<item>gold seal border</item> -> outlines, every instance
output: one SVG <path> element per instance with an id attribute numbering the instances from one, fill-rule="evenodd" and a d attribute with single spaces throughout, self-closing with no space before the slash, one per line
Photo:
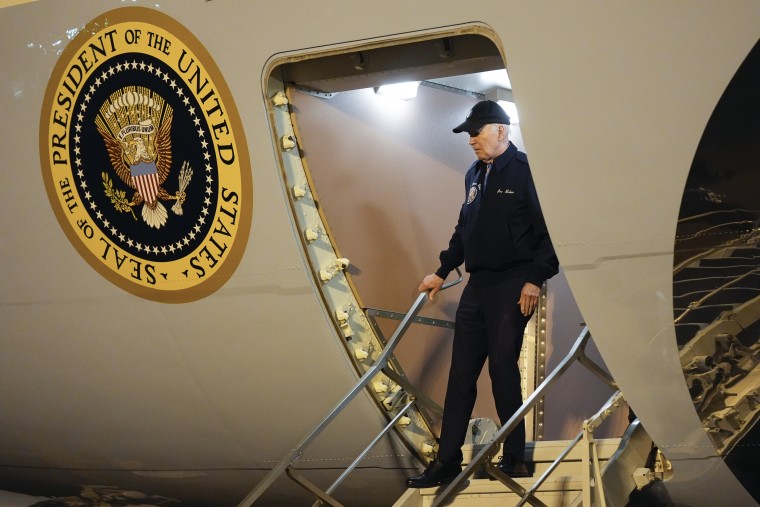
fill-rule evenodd
<path id="1" fill-rule="evenodd" d="M 108 280 L 126 291 L 142 298 L 165 303 L 181 303 L 199 300 L 213 293 L 225 284 L 239 265 L 248 243 L 252 221 L 253 193 L 250 161 L 246 138 L 233 96 L 215 61 L 194 34 L 173 18 L 159 11 L 142 7 L 125 7 L 108 11 L 88 22 L 83 28 L 69 43 L 59 57 L 49 79 L 40 116 L 40 153 L 42 174 L 48 199 L 59 223 L 69 241 L 87 263 Z M 171 34 L 179 40 L 196 56 L 209 76 L 224 104 L 231 133 L 234 137 L 240 177 L 241 200 L 238 227 L 226 259 L 220 260 L 221 266 L 205 279 L 190 287 L 179 289 L 149 287 L 129 280 L 112 269 L 93 254 L 74 229 L 61 204 L 50 164 L 50 125 L 59 83 L 68 67 L 92 36 L 102 32 L 110 26 L 124 23 L 140 23 L 151 24 Z M 67 143 L 71 133 L 67 132 Z"/>

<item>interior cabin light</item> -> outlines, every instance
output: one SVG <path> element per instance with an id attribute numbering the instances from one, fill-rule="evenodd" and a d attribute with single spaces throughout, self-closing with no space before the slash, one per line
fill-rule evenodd
<path id="1" fill-rule="evenodd" d="M 519 118 L 512 91 L 505 88 L 496 87 L 485 93 L 487 99 L 495 101 L 502 107 L 510 118 L 510 124 L 514 125 L 519 123 Z"/>
<path id="2" fill-rule="evenodd" d="M 387 96 L 403 100 L 409 100 L 416 97 L 420 81 L 412 81 L 410 82 L 406 82 L 383 85 L 375 88 L 375 92 L 378 94 Z"/>
<path id="3" fill-rule="evenodd" d="M 515 103 L 501 100 L 497 103 L 502 106 L 510 118 L 510 124 L 514 125 L 519 124 L 519 118 Z"/>

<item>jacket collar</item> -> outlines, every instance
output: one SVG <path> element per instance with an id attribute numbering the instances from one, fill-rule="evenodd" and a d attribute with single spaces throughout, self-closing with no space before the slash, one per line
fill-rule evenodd
<path id="1" fill-rule="evenodd" d="M 501 172 L 515 157 L 518 151 L 513 143 L 509 142 L 509 145 L 505 151 L 500 155 L 495 158 L 492 164 L 492 170 L 496 170 L 497 172 Z M 487 164 L 483 162 L 478 162 L 484 169 Z"/>

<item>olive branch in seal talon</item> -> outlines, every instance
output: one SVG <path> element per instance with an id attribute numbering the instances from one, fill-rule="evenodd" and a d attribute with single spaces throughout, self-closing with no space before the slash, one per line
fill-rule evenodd
<path id="1" fill-rule="evenodd" d="M 124 190 L 114 190 L 112 182 L 109 175 L 104 171 L 102 174 L 103 183 L 105 190 L 105 195 L 111 200 L 117 212 L 130 212 L 135 220 L 137 220 L 132 208 L 129 204 L 129 200 L 126 198 L 126 194 Z"/>
<path id="2" fill-rule="evenodd" d="M 179 188 L 178 192 L 175 194 L 176 198 L 176 202 L 171 208 L 174 213 L 179 216 L 183 215 L 182 205 L 186 198 L 185 190 L 189 184 L 192 177 L 193 171 L 188 161 L 185 161 L 182 166 L 178 176 Z"/>

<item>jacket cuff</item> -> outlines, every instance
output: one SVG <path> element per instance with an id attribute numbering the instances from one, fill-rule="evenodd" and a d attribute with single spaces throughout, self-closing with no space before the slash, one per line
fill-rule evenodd
<path id="1" fill-rule="evenodd" d="M 442 267 L 441 267 L 434 273 L 442 279 L 445 280 L 449 274 L 452 270 L 453 269 L 449 269 Z"/>
<path id="2" fill-rule="evenodd" d="M 527 278 L 526 277 L 526 282 L 537 286 L 540 288 L 543 284 L 545 280 L 544 276 L 540 273 L 530 272 Z"/>

